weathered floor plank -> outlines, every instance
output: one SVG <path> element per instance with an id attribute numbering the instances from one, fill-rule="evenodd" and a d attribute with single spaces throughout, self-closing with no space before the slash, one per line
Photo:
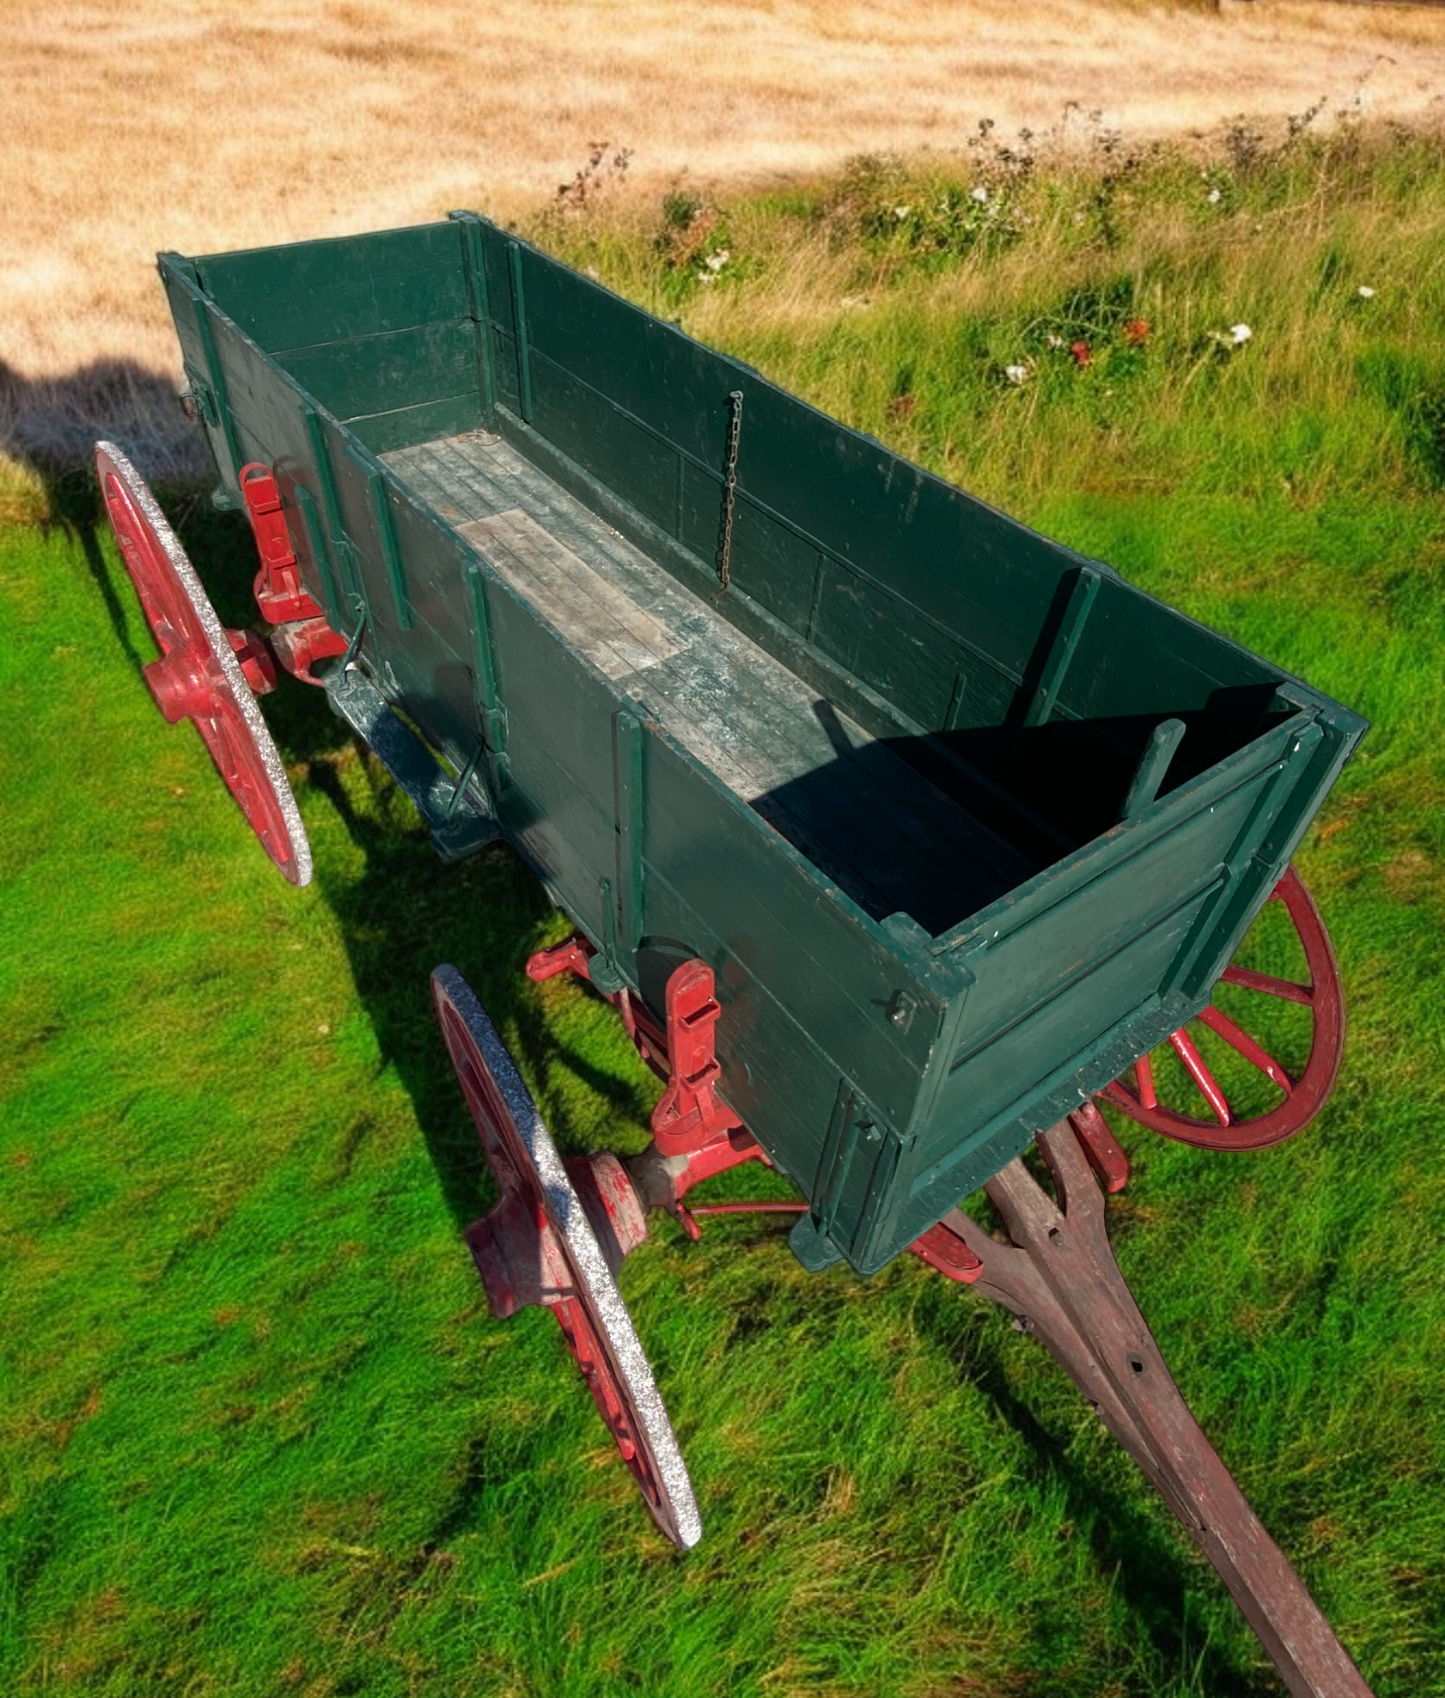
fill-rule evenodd
<path id="1" fill-rule="evenodd" d="M 939 931 L 1031 876 L 1034 868 L 935 786 L 729 621 L 718 607 L 695 594 L 499 438 L 475 432 L 389 452 L 381 457 L 416 496 L 445 518 L 566 642 L 667 728 L 672 735 L 875 917 L 902 909 L 931 931 Z"/>

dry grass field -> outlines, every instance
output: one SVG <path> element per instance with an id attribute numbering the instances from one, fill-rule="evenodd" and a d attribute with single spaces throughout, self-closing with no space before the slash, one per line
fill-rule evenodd
<path id="1" fill-rule="evenodd" d="M 1134 136 L 1205 130 L 1238 111 L 1279 118 L 1323 98 L 1340 108 L 1361 97 L 1374 115 L 1420 120 L 1445 103 L 1445 11 L 1333 4 L 1146 5 L 1106 0 L 870 0 L 715 0 L 691 7 L 654 0 L 512 0 L 489 7 L 458 1 L 254 0 L 243 9 L 215 0 L 57 0 L 29 7 L 12 0 L 0 12 L 7 113 L 0 182 L 8 236 L 0 257 L 0 370 L 33 385 L 114 358 L 169 372 L 174 340 L 150 263 L 158 248 L 203 252 L 425 219 L 462 204 L 507 217 L 538 207 L 578 168 L 595 140 L 630 151 L 629 191 L 638 194 L 680 175 L 708 185 L 828 170 L 853 153 L 955 151 L 984 116 L 1004 130 L 1058 127 L 1068 101 Z"/>

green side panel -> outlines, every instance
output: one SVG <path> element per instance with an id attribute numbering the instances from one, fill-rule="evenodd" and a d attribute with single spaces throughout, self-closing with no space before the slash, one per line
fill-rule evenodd
<path id="1" fill-rule="evenodd" d="M 828 885 L 802 856 L 661 735 L 652 736 L 647 744 L 647 877 L 661 879 L 726 942 L 740 964 L 805 1025 L 824 1054 L 842 1058 L 879 1109 L 901 1124 L 907 1121 L 931 1053 L 940 1002 L 837 889 Z M 900 990 L 917 1001 L 921 1013 L 904 1032 L 889 1022 L 887 1011 Z"/>
<path id="2" fill-rule="evenodd" d="M 459 434 L 479 428 L 480 420 L 477 395 L 474 390 L 407 408 L 353 418 L 347 421 L 348 428 L 356 438 L 375 454 L 431 440 L 439 436 Z"/>
<path id="3" fill-rule="evenodd" d="M 963 927 L 972 941 L 960 954 L 973 978 L 909 1140 L 901 1150 L 889 1200 L 872 1221 L 840 1219 L 836 1232 L 854 1232 L 848 1254 L 865 1271 L 882 1264 L 1052 1121 L 1101 1087 L 1198 1008 L 1279 874 L 1285 824 L 1316 796 L 1325 762 L 1333 776 L 1343 755 L 1303 713 L 1218 767 L 1167 803 L 1153 807 Z"/>
<path id="4" fill-rule="evenodd" d="M 1079 655 L 1059 694 L 1059 707 L 1076 716 L 1099 719 L 1140 714 L 1161 717 L 1202 711 L 1217 690 L 1265 689 L 1265 699 L 1282 674 L 1247 651 L 1115 579 L 1105 577 L 1099 584 Z"/>
<path id="5" fill-rule="evenodd" d="M 567 791 L 583 795 L 590 810 L 607 822 L 607 834 L 593 862 L 589 882 L 594 889 L 598 876 L 614 876 L 615 851 L 612 839 L 614 784 L 611 716 L 618 705 L 614 692 L 561 641 L 512 591 L 484 566 L 490 582 L 488 597 L 498 700 L 505 706 L 509 753 L 516 782 L 528 789 L 551 778 L 533 779 L 529 756 L 514 742 L 524 725 Z"/>
<path id="6" fill-rule="evenodd" d="M 1080 558 L 1008 519 L 782 392 L 739 363 L 717 355 L 553 261 L 525 247 L 521 253 L 532 354 L 535 425 L 544 433 L 571 402 L 549 392 L 563 372 L 680 453 L 721 473 L 729 391 L 739 388 L 745 397 L 738 469 L 738 499 L 900 593 L 941 625 L 968 632 L 980 647 L 1021 670 L 1061 572 Z M 666 526 L 674 489 L 664 477 L 630 496 L 654 522 Z M 576 422 L 569 453 L 602 477 L 606 444 Z"/>
<path id="7" fill-rule="evenodd" d="M 816 546 L 743 503 L 735 506 L 730 571 L 732 584 L 803 635 L 811 637 L 810 620 L 818 590 L 823 557 Z M 679 534 L 704 559 L 710 561 L 718 540 L 722 484 L 718 473 L 704 472 L 679 458 L 682 510 Z"/>
<path id="8" fill-rule="evenodd" d="M 905 599 L 863 574 L 828 560 L 822 569 L 811 637 L 843 666 L 906 711 L 910 717 L 929 727 L 942 727 L 952 697 L 954 680 L 967 665 L 968 652 L 954 635 L 918 613 Z M 1013 693 L 996 669 L 988 668 L 996 688 L 976 693 L 1001 718 Z"/>
<path id="9" fill-rule="evenodd" d="M 619 413 L 618 409 L 550 359 L 535 352 L 530 362 L 533 404 L 531 425 L 664 530 L 674 518 L 676 505 L 677 454 L 667 443 Z"/>
<path id="10" fill-rule="evenodd" d="M 438 321 L 390 332 L 277 352 L 274 359 L 340 420 L 411 408 L 446 397 L 470 393 L 474 418 L 480 418 L 474 330 L 469 320 Z"/>
<path id="11" fill-rule="evenodd" d="M 815 1182 L 820 1151 L 842 1070 L 818 1045 L 806 1014 L 789 1010 L 653 867 L 648 866 L 647 931 L 638 959 L 638 977 L 650 1000 L 656 1002 L 668 968 L 695 955 L 714 965 L 718 997 L 723 1011 L 717 1027 L 717 1050 L 729 1103 L 762 1142 L 771 1160 L 809 1196 Z"/>
<path id="12" fill-rule="evenodd" d="M 440 223 L 364 235 L 334 238 L 198 258 L 195 262 L 201 284 L 260 346 L 268 351 L 308 347 L 469 316 L 469 304 L 458 226 Z"/>

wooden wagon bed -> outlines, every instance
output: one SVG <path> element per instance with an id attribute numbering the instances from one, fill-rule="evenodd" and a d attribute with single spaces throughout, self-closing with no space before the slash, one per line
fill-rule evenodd
<path id="1" fill-rule="evenodd" d="M 903 911 L 935 935 L 1031 877 L 1039 868 L 971 815 L 966 808 L 731 623 L 717 608 L 605 523 L 498 436 L 476 431 L 382 454 L 380 460 L 481 554 L 518 596 L 555 629 L 570 649 L 590 661 L 874 918 Z"/>
<path id="2" fill-rule="evenodd" d="M 864 1274 L 884 1265 L 1030 1142 L 1199 1012 L 1364 725 L 1304 683 L 1144 595 L 1107 567 L 1033 533 L 469 213 L 442 224 L 200 259 L 162 256 L 189 384 L 221 472 L 220 502 L 242 505 L 247 464 L 270 468 L 300 576 L 349 652 L 332 702 L 378 750 L 384 713 L 400 741 L 423 749 L 415 790 L 439 848 L 449 855 L 505 834 L 595 951 L 594 983 L 633 995 L 657 1019 L 672 968 L 698 958 L 717 976 L 716 1050 L 728 1106 L 811 1203 L 791 1242 L 809 1267 L 843 1256 Z"/>

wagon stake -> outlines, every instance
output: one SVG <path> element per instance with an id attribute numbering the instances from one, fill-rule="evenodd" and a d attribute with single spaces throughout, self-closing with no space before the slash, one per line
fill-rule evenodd
<path id="1" fill-rule="evenodd" d="M 1291 1566 L 1272 1540 L 1190 1412 L 1114 1259 L 1106 1229 L 1104 1201 L 1091 1170 L 1087 1136 L 1066 1120 L 1037 1135 L 1060 1201 L 1056 1203 L 1017 1158 L 984 1186 L 1013 1242 L 1002 1246 L 969 1217 L 955 1210 L 945 1220 L 982 1264 L 973 1289 L 1011 1311 L 1046 1345 L 1207 1556 L 1274 1662 L 1289 1691 L 1299 1698 L 1370 1698 L 1370 1690 Z"/>

